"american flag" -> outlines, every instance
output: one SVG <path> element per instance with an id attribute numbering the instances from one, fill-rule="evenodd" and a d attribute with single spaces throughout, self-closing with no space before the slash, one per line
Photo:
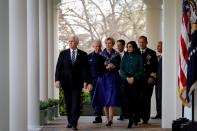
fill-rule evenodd
<path id="1" fill-rule="evenodd" d="M 189 13 L 189 4 L 188 0 L 183 0 L 182 3 L 182 20 L 181 31 L 180 42 L 179 55 L 179 59 L 178 82 L 178 89 L 179 97 L 181 101 L 183 106 L 187 105 L 187 97 L 186 93 L 187 81 L 187 75 L 188 57 L 188 48 L 190 41 L 190 28 Z"/>
<path id="2" fill-rule="evenodd" d="M 187 79 L 187 98 L 188 102 L 191 102 L 191 97 L 192 99 L 191 95 L 192 91 L 194 91 L 197 87 L 197 0 L 191 0 L 189 1 L 190 5 L 190 14 L 191 30 L 191 45 L 189 47 L 188 54 L 189 52 L 188 62 Z"/>

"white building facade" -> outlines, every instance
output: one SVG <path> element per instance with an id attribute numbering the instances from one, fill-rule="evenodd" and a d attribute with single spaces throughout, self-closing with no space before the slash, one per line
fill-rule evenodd
<path id="1" fill-rule="evenodd" d="M 0 3 L 0 130 L 5 131 L 35 131 L 40 130 L 39 121 L 39 100 L 46 100 L 49 98 L 58 98 L 59 90 L 54 88 L 54 70 L 58 54 L 57 47 L 58 43 L 57 30 L 58 17 L 57 16 L 57 6 L 60 0 L 1 0 Z M 147 37 L 150 38 L 150 47 L 155 48 L 157 41 L 162 40 L 163 42 L 163 74 L 162 117 L 161 128 L 171 128 L 172 121 L 180 117 L 181 115 L 181 105 L 178 98 L 177 85 L 178 54 L 181 18 L 181 0 L 143 0 L 147 6 L 146 18 L 147 32 Z M 187 113 L 190 118 L 192 113 Z"/>

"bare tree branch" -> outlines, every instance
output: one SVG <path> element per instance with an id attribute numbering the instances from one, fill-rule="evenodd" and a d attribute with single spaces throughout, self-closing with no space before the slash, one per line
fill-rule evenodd
<path id="1" fill-rule="evenodd" d="M 92 0 L 90 0 L 91 3 L 96 6 L 96 7 L 99 11 L 100 12 L 102 17 L 103 17 L 103 21 L 102 19 L 104 26 L 104 28 L 107 29 L 106 17 L 101 9 L 98 5 L 99 4 L 97 4 Z"/>
<path id="2" fill-rule="evenodd" d="M 90 46 L 91 42 L 95 39 L 99 39 L 103 40 L 110 35 L 116 39 L 122 38 L 126 40 L 135 40 L 139 35 L 143 34 L 145 30 L 144 13 L 144 5 L 142 0 L 107 0 L 104 1 L 100 0 L 97 1 L 93 0 L 74 0 L 70 1 L 66 0 L 61 0 L 67 3 L 61 3 L 59 8 L 60 12 L 59 19 L 59 32 L 61 35 L 60 41 L 62 41 L 62 43 L 66 42 L 67 37 L 71 34 L 75 34 L 80 36 L 83 42 L 81 42 L 80 47 L 86 49 Z"/>
<path id="3" fill-rule="evenodd" d="M 93 34 L 91 24 L 90 22 L 88 13 L 86 5 L 84 0 L 81 0 L 84 10 L 84 11 L 86 18 L 87 25 L 88 25 L 91 37 L 92 42 L 93 40 Z"/>

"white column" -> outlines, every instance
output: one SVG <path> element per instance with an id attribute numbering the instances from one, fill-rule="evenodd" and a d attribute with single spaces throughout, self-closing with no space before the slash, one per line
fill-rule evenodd
<path id="1" fill-rule="evenodd" d="M 162 37 L 161 39 L 161 34 L 162 30 L 161 32 L 162 16 L 162 10 L 161 6 L 162 4 L 162 0 L 143 0 L 147 7 L 146 10 L 145 15 L 146 31 L 146 35 L 148 39 L 148 47 L 155 50 L 156 49 L 156 45 L 158 41 L 161 41 Z"/>
<path id="2" fill-rule="evenodd" d="M 0 84 L 0 106 L 1 104 L 0 111 L 0 127 L 2 131 L 9 131 L 9 93 L 9 1 L 7 0 L 1 0 L 0 3 L 0 62 Z"/>
<path id="3" fill-rule="evenodd" d="M 39 68 L 40 82 L 40 100 L 47 100 L 48 96 L 48 59 L 47 54 L 48 56 L 47 49 L 48 51 L 47 30 L 47 1 L 45 0 L 39 0 L 39 59 L 39 64 L 40 70 Z"/>
<path id="4" fill-rule="evenodd" d="M 48 19 L 47 17 L 48 21 L 47 19 L 48 25 L 48 98 L 54 98 L 54 38 L 53 34 L 54 32 L 53 13 L 53 0 L 48 0 L 47 3 L 47 13 Z"/>
<path id="5" fill-rule="evenodd" d="M 54 45 L 54 52 L 53 57 L 54 55 L 54 62 L 53 60 L 54 66 L 54 71 L 55 73 L 56 65 L 59 53 L 58 46 L 58 16 L 59 18 L 58 14 L 58 10 L 57 7 L 60 2 L 60 0 L 55 0 L 53 3 L 53 12 L 54 16 L 53 14 L 54 18 L 53 16 L 54 26 L 54 32 L 53 37 L 54 35 L 54 40 L 53 45 L 54 43 L 53 47 Z M 59 99 L 59 90 L 58 88 L 54 88 L 54 99 Z"/>
<path id="6" fill-rule="evenodd" d="M 181 1 L 173 0 L 164 0 L 163 3 L 164 11 L 163 18 L 164 22 L 163 39 L 164 42 L 163 47 L 163 57 L 162 70 L 163 74 L 162 79 L 162 128 L 171 128 L 172 126 L 172 120 L 174 120 L 181 116 L 181 107 L 180 102 L 178 98 L 178 91 L 177 79 L 178 69 L 178 56 L 179 40 L 180 36 L 181 18 Z"/>
<path id="7" fill-rule="evenodd" d="M 39 39 L 38 18 L 39 14 L 38 9 L 39 9 L 38 0 L 27 0 L 27 43 L 28 43 L 27 47 L 27 51 L 28 55 L 27 54 L 28 66 L 28 110 L 28 131 L 36 131 L 40 130 L 39 125 L 40 125 L 39 118 Z"/>
<path id="8" fill-rule="evenodd" d="M 197 90 L 195 90 L 195 91 L 194 95 L 195 93 L 194 98 L 194 120 L 197 121 Z"/>
<path id="9" fill-rule="evenodd" d="M 27 1 L 25 0 L 9 0 L 9 49 L 9 66 L 10 70 L 9 68 L 10 96 L 10 115 L 8 116 L 10 120 L 10 127 L 9 131 L 27 131 Z"/>

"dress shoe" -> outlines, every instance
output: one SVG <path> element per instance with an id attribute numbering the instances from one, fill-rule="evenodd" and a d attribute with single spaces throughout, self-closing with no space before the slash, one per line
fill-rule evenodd
<path id="1" fill-rule="evenodd" d="M 102 123 L 102 118 L 99 116 L 98 118 L 97 116 L 93 122 L 93 123 L 97 124 L 95 123 Z"/>
<path id="2" fill-rule="evenodd" d="M 133 118 L 131 116 L 129 119 L 128 128 L 131 128 L 133 124 Z"/>
<path id="3" fill-rule="evenodd" d="M 67 127 L 68 128 L 72 128 L 72 125 L 68 124 Z"/>
<path id="4" fill-rule="evenodd" d="M 131 128 L 132 127 L 132 123 L 129 123 L 128 126 L 128 128 Z"/>
<path id="5" fill-rule="evenodd" d="M 133 124 L 134 123 L 129 121 L 128 126 L 128 128 L 131 128 Z"/>
<path id="6" fill-rule="evenodd" d="M 134 125 L 137 126 L 138 126 L 138 122 L 134 122 Z"/>
<path id="7" fill-rule="evenodd" d="M 73 126 L 72 129 L 73 130 L 78 130 L 78 128 Z"/>
<path id="8" fill-rule="evenodd" d="M 92 123 L 96 124 L 97 123 L 102 123 L 102 120 L 94 120 Z"/>
<path id="9" fill-rule="evenodd" d="M 122 120 L 120 121 L 124 120 L 124 116 L 122 115 L 116 120 Z"/>
<path id="10" fill-rule="evenodd" d="M 143 124 L 148 124 L 148 121 L 143 121 L 142 125 Z"/>
<path id="11" fill-rule="evenodd" d="M 153 119 L 161 119 L 161 115 L 155 115 L 157 116 L 150 118 Z"/>
<path id="12" fill-rule="evenodd" d="M 107 127 L 111 127 L 112 123 L 112 121 L 109 121 L 106 125 Z"/>

